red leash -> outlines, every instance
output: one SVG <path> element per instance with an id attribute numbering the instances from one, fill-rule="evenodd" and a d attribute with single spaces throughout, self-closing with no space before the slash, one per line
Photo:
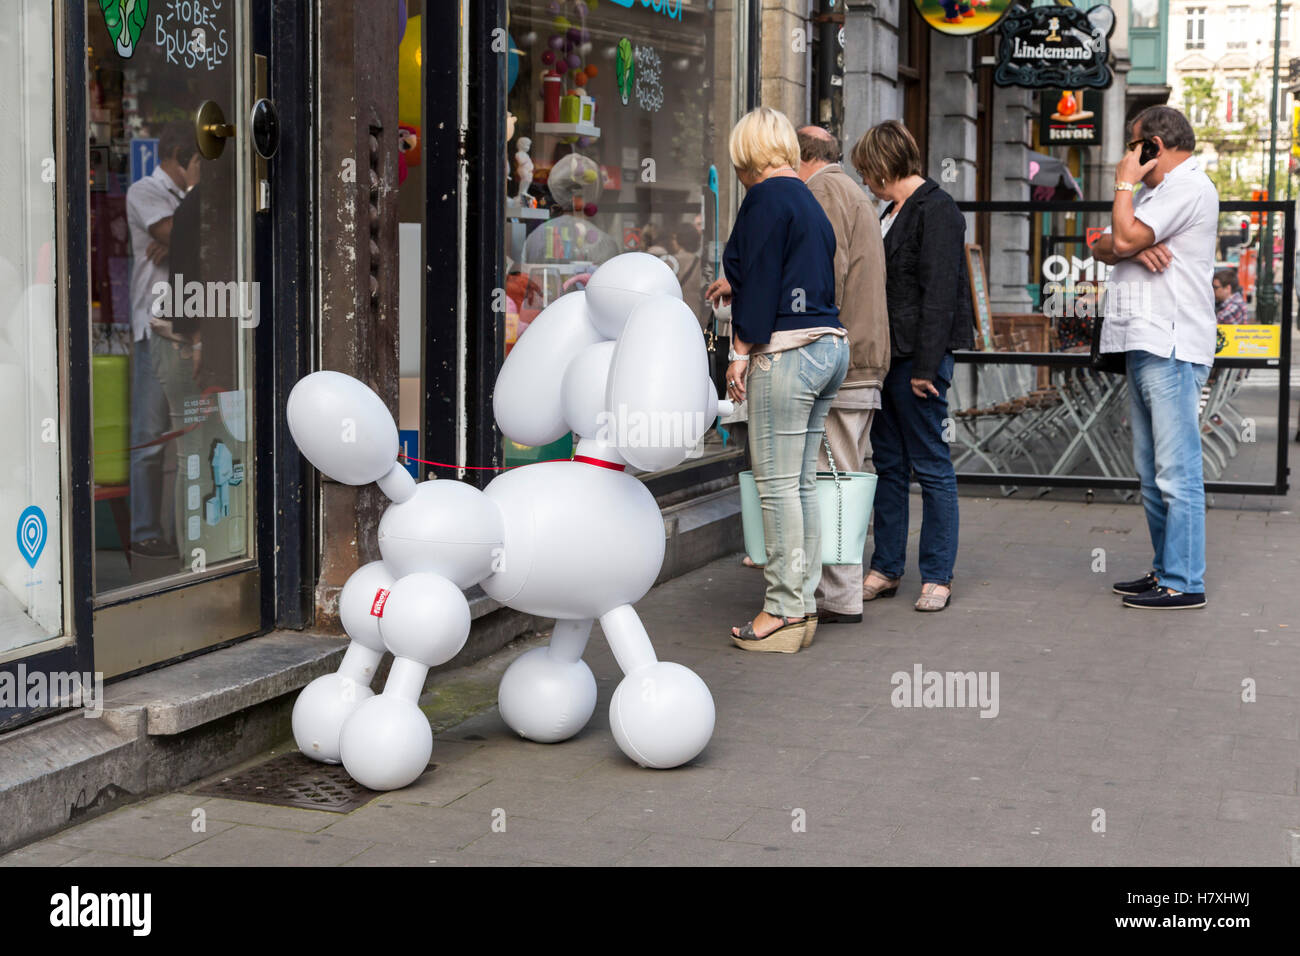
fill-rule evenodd
<path id="1" fill-rule="evenodd" d="M 403 453 L 400 457 L 405 460 L 438 467 L 455 469 L 501 471 L 524 467 L 529 464 L 552 462 L 566 462 L 575 461 L 620 471 L 624 471 L 626 466 L 585 456 L 575 456 L 571 458 L 557 459 L 551 459 L 511 466 L 473 466 L 442 463 L 420 459 Z"/>

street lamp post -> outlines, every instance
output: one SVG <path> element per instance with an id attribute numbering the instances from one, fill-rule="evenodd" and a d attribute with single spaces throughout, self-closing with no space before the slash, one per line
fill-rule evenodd
<path id="1" fill-rule="evenodd" d="M 1257 321 L 1262 324 L 1273 324 L 1276 320 L 1277 300 L 1273 285 L 1273 214 L 1263 213 L 1264 228 L 1259 251 L 1259 281 L 1258 286 Z M 1276 167 L 1277 121 L 1279 101 L 1281 29 L 1282 0 L 1275 0 L 1275 28 L 1270 123 L 1270 140 L 1268 164 L 1267 193 L 1270 200 L 1276 199 Z"/>

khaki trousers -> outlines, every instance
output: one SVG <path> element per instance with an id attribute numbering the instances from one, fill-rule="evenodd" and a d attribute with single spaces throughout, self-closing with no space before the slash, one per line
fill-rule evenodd
<path id="1" fill-rule="evenodd" d="M 825 431 L 838 470 L 874 473 L 870 432 L 875 409 L 833 407 L 828 414 L 825 423 Z M 818 608 L 844 614 L 860 614 L 863 610 L 862 588 L 863 571 L 860 563 L 856 565 L 823 565 L 821 580 L 815 593 Z M 829 462 L 824 444 L 819 450 L 818 471 L 829 471 Z"/>

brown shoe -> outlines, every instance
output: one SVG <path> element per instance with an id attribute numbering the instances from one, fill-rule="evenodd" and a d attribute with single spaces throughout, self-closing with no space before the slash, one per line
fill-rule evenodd
<path id="1" fill-rule="evenodd" d="M 873 570 L 868 575 L 863 584 L 863 601 L 870 601 L 879 598 L 891 598 L 897 594 L 901 579 L 889 579 Z"/>

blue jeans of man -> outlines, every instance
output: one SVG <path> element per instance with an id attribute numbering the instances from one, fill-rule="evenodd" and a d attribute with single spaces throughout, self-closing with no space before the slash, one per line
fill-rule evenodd
<path id="1" fill-rule="evenodd" d="M 959 526 L 957 486 L 945 431 L 952 426 L 946 395 L 952 379 L 955 361 L 949 352 L 941 361 L 933 384 L 939 395 L 919 399 L 910 388 L 913 366 L 911 358 L 896 360 L 887 374 L 871 434 L 877 481 L 873 518 L 875 547 L 869 567 L 892 580 L 902 578 L 906 567 L 911 477 L 914 472 L 922 490 L 922 522 L 919 544 L 919 567 L 923 583 L 950 584 L 956 557 Z"/>
<path id="2" fill-rule="evenodd" d="M 761 505 L 766 552 L 764 574 L 767 586 L 764 611 L 778 617 L 799 617 L 817 612 L 815 593 L 821 577 L 821 523 L 816 487 L 817 462 L 826 414 L 848 370 L 849 350 L 845 337 L 827 334 L 807 346 L 781 352 L 752 355 L 746 388 L 749 407 L 749 437 L 754 477 Z"/>
<path id="3" fill-rule="evenodd" d="M 1153 569 L 1161 585 L 1182 593 L 1205 593 L 1205 502 L 1199 408 L 1201 392 L 1211 368 L 1172 357 L 1163 358 L 1144 351 L 1129 351 L 1126 358 L 1130 394 L 1134 463 L 1141 482 L 1141 492 L 1154 554 Z"/>
<path id="4" fill-rule="evenodd" d="M 169 420 L 168 404 L 155 370 L 150 350 L 151 342 L 148 337 L 133 342 L 130 406 L 130 486 L 131 538 L 134 543 L 164 536 L 161 519 L 163 447 L 157 444 L 142 448 L 165 433 Z"/>

